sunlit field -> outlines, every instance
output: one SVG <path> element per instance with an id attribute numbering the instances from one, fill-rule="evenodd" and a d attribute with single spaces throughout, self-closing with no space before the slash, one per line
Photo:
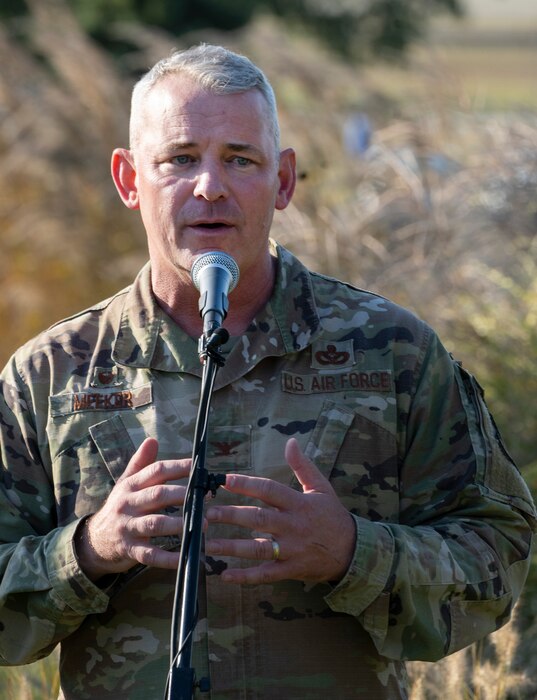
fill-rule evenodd
<path id="1" fill-rule="evenodd" d="M 439 93 L 448 94 L 463 107 L 482 112 L 504 111 L 537 110 L 537 18 L 533 23 L 527 24 L 512 22 L 503 26 L 497 23 L 481 24 L 474 22 L 468 25 L 453 21 L 437 23 L 430 35 L 422 44 L 413 48 L 403 65 L 392 66 L 377 64 L 365 71 L 373 85 L 399 102 L 408 103 L 409 97 L 424 100 Z"/>

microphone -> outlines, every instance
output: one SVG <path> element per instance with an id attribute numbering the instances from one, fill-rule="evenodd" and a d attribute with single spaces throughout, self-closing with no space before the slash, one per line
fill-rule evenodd
<path id="1" fill-rule="evenodd" d="M 236 286 L 239 280 L 239 269 L 237 264 L 231 256 L 221 251 L 213 251 L 199 255 L 195 260 L 191 270 L 191 277 L 194 284 L 200 293 L 199 305 L 200 315 L 203 320 L 203 333 L 208 339 L 226 318 L 229 305 L 227 296 Z"/>

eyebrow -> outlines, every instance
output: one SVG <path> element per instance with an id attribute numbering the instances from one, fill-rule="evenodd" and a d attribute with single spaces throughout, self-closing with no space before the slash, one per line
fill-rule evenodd
<path id="1" fill-rule="evenodd" d="M 225 149 L 236 152 L 255 154 L 259 156 L 263 155 L 261 149 L 249 143 L 239 143 L 229 142 L 224 145 Z M 191 141 L 173 141 L 166 145 L 166 150 L 181 150 L 199 147 L 199 143 Z"/>
<path id="2" fill-rule="evenodd" d="M 172 141 L 165 144 L 165 150 L 178 150 L 192 148 L 199 146 L 196 142 L 186 141 Z"/>
<path id="3" fill-rule="evenodd" d="M 261 155 L 261 150 L 255 146 L 245 143 L 227 143 L 226 146 L 229 150 L 240 152 L 248 153 L 252 153 Z"/>

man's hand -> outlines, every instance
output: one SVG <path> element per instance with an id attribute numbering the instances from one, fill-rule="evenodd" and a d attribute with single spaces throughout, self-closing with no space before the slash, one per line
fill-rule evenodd
<path id="1" fill-rule="evenodd" d="M 211 506 L 206 512 L 210 534 L 210 523 L 226 523 L 241 526 L 250 531 L 267 533 L 270 537 L 243 539 L 207 539 L 205 550 L 210 556 L 230 556 L 263 561 L 256 566 L 240 569 L 226 569 L 222 574 L 222 581 L 244 584 L 268 583 L 288 579 L 316 581 L 339 581 L 346 573 L 354 551 L 356 534 L 355 521 L 339 500 L 329 482 L 309 459 L 305 457 L 295 439 L 289 439 L 284 456 L 302 487 L 302 493 L 269 479 L 235 474 L 227 475 L 225 489 L 230 492 L 248 496 L 262 502 L 262 506 Z M 275 550 L 280 555 L 274 560 Z"/>
<path id="2" fill-rule="evenodd" d="M 183 505 L 186 487 L 169 482 L 189 477 L 191 459 L 179 460 L 157 461 L 158 441 L 149 437 L 142 444 L 132 458 L 101 509 L 89 518 L 77 534 L 75 545 L 81 568 L 90 579 L 95 581 L 103 575 L 125 571 L 139 563 L 150 566 L 173 569 L 178 566 L 179 554 L 163 550 L 151 542 L 151 538 L 159 536 L 180 535 L 182 527 L 182 517 L 163 514 L 158 512 L 167 507 Z"/>

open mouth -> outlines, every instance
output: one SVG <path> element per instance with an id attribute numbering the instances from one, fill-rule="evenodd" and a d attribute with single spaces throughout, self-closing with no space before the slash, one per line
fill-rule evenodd
<path id="1" fill-rule="evenodd" d="M 230 223 L 222 222 L 200 222 L 193 225 L 193 228 L 197 229 L 210 230 L 227 229 L 231 227 Z"/>

